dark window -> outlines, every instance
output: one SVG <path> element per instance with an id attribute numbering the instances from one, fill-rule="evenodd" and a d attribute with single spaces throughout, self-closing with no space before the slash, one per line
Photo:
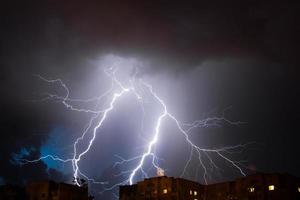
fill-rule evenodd
<path id="1" fill-rule="evenodd" d="M 280 176 L 279 177 L 279 187 L 282 188 L 286 188 L 286 184 L 287 186 L 286 181 L 286 177 Z"/>
<path id="2" fill-rule="evenodd" d="M 172 191 L 175 192 L 176 192 L 176 182 L 174 181 L 172 181 Z"/>

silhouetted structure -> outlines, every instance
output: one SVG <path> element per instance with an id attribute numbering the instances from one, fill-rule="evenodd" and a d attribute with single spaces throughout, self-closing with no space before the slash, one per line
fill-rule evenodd
<path id="1" fill-rule="evenodd" d="M 165 176 L 146 179 L 133 185 L 120 186 L 120 200 L 284 200 L 300 200 L 300 179 L 287 174 L 281 174 L 277 173 L 271 174 L 258 173 L 256 174 L 247 176 L 233 181 L 208 185 L 202 185 L 198 183 L 179 178 L 167 177 Z"/>
<path id="2" fill-rule="evenodd" d="M 185 180 L 185 179 L 162 176 L 158 177 L 147 179 L 134 185 L 128 186 L 120 186 L 120 200 L 126 200 L 153 199 L 175 200 L 180 199 L 189 199 L 190 195 L 194 195 L 198 196 L 204 193 L 202 185 L 196 182 Z"/>
<path id="3" fill-rule="evenodd" d="M 88 188 L 86 187 L 77 187 L 79 186 L 63 183 L 58 183 L 51 181 L 36 181 L 29 183 L 26 187 L 26 193 L 28 194 L 29 200 L 88 200 Z"/>
<path id="4" fill-rule="evenodd" d="M 26 197 L 25 189 L 21 187 L 12 185 L 2 185 L 4 186 L 0 186 L 0 200 L 22 200 L 26 199 L 27 195 Z"/>

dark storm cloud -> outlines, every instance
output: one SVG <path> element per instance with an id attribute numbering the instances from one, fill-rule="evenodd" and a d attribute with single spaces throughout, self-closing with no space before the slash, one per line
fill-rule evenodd
<path id="1" fill-rule="evenodd" d="M 111 53 L 125 57 L 136 57 L 150 63 L 141 71 L 147 75 L 163 72 L 182 75 L 188 70 L 193 73 L 196 68 L 202 66 L 206 72 L 208 81 L 215 80 L 210 86 L 212 106 L 227 106 L 232 104 L 241 111 L 235 114 L 253 123 L 245 132 L 246 138 L 265 141 L 273 137 L 275 144 L 268 143 L 267 151 L 272 155 L 270 159 L 273 164 L 285 160 L 291 172 L 296 173 L 297 162 L 293 167 L 292 158 L 297 155 L 292 146 L 296 144 L 293 133 L 298 119 L 296 112 L 299 98 L 297 98 L 299 74 L 298 44 L 299 40 L 299 6 L 292 2 L 256 1 L 192 1 L 188 2 L 146 1 L 98 1 L 86 3 L 75 1 L 70 2 L 38 1 L 4 2 L 1 6 L 0 61 L 1 125 L 1 136 L 5 135 L 5 139 L 0 139 L 0 149 L 1 171 L 10 173 L 0 175 L 6 179 L 14 177 L 14 170 L 21 170 L 17 177 L 21 177 L 22 169 L 8 162 L 13 152 L 18 152 L 23 147 L 34 147 L 38 149 L 47 138 L 52 126 L 57 124 L 74 125 L 76 120 L 70 122 L 57 105 L 33 104 L 29 100 L 38 98 L 40 93 L 47 91 L 48 86 L 35 79 L 31 74 L 41 74 L 51 78 L 62 77 L 68 85 L 80 85 L 95 69 L 87 60 L 96 59 L 100 56 Z M 281 153 L 279 159 L 270 151 L 285 142 L 285 152 Z M 193 107 L 198 105 L 199 95 L 195 92 L 189 105 Z M 47 176 L 44 173 L 45 166 L 40 164 L 41 177 Z M 210 66 L 204 63 L 211 61 L 223 63 Z M 198 87 L 199 81 L 191 82 L 194 88 Z M 284 165 L 273 169 L 285 169 Z M 281 138 L 286 134 L 285 141 Z M 271 170 L 266 165 L 265 170 Z"/>
<path id="2" fill-rule="evenodd" d="M 71 26 L 75 31 L 92 43 L 92 47 L 101 52 L 102 48 L 106 51 L 110 51 L 122 54 L 137 55 L 156 60 L 157 68 L 169 67 L 169 69 L 193 67 L 207 59 L 220 59 L 226 57 L 252 57 L 293 64 L 297 62 L 296 53 L 296 42 L 298 37 L 297 18 L 296 19 L 297 4 L 255 1 L 224 1 L 220 2 L 214 1 L 194 1 L 185 3 L 167 2 L 156 3 L 135 1 L 125 2 L 113 1 L 112 3 L 102 2 L 85 5 L 78 3 L 62 6 L 65 22 Z"/>
<path id="3" fill-rule="evenodd" d="M 71 59 L 75 63 L 77 57 L 94 56 L 108 52 L 132 56 L 143 56 L 151 61 L 155 60 L 158 68 L 168 67 L 168 69 L 193 67 L 207 59 L 220 59 L 226 57 L 252 57 L 293 64 L 297 61 L 296 51 L 299 29 L 297 25 L 297 5 L 289 2 L 284 3 L 260 1 L 208 1 L 191 1 L 186 3 L 142 1 L 97 1 L 85 4 L 79 1 L 68 3 L 57 3 L 50 1 L 46 3 L 11 3 L 7 9 L 4 5 L 3 20 L 4 42 L 5 46 L 4 52 L 12 56 L 11 51 L 21 54 L 19 59 L 23 59 L 25 65 L 31 61 L 35 63 L 49 61 L 53 64 L 60 64 L 64 61 L 64 67 L 72 67 Z"/>

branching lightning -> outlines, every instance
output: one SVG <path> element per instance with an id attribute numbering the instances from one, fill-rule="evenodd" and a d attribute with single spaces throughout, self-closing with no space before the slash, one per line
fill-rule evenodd
<path id="1" fill-rule="evenodd" d="M 83 178 L 87 180 L 91 183 L 100 184 L 110 184 L 105 181 L 96 181 L 81 171 L 79 163 L 83 157 L 87 156 L 95 140 L 100 129 L 112 110 L 114 110 L 116 104 L 121 101 L 123 96 L 130 94 L 135 96 L 137 101 L 140 103 L 144 113 L 143 105 L 145 100 L 145 93 L 151 96 L 161 108 L 160 113 L 156 120 L 154 130 L 151 137 L 142 153 L 131 158 L 126 159 L 118 155 L 114 155 L 120 160 L 113 166 L 120 166 L 127 163 L 134 163 L 135 167 L 115 175 L 117 176 L 126 175 L 127 178 L 119 183 L 109 186 L 104 190 L 110 190 L 119 185 L 126 184 L 133 184 L 137 179 L 137 172 L 141 173 L 143 177 L 149 177 L 147 170 L 145 170 L 145 160 L 151 157 L 152 167 L 158 170 L 162 170 L 158 163 L 159 159 L 155 153 L 154 148 L 161 134 L 161 126 L 167 118 L 171 120 L 177 128 L 190 148 L 190 154 L 183 168 L 181 176 L 185 176 L 192 160 L 197 157 L 199 165 L 203 170 L 203 181 L 207 183 L 208 173 L 213 169 L 219 169 L 211 155 L 213 155 L 225 161 L 238 171 L 242 175 L 246 175 L 239 162 L 231 159 L 228 155 L 237 151 L 245 147 L 250 144 L 243 144 L 218 148 L 209 149 L 200 147 L 191 140 L 190 136 L 190 132 L 194 129 L 202 127 L 215 126 L 219 126 L 224 123 L 235 125 L 241 124 L 242 122 L 231 121 L 225 117 L 224 111 L 220 117 L 211 117 L 201 120 L 197 120 L 190 123 L 182 123 L 173 115 L 169 111 L 165 103 L 153 89 L 151 85 L 140 79 L 136 79 L 136 75 L 129 81 L 131 86 L 125 87 L 116 77 L 117 69 L 115 66 L 105 70 L 106 75 L 110 78 L 112 83 L 110 88 L 99 97 L 88 99 L 74 99 L 70 98 L 70 91 L 64 82 L 60 79 L 47 79 L 38 75 L 41 80 L 51 84 L 57 84 L 65 90 L 66 94 L 62 96 L 55 94 L 47 94 L 43 100 L 54 100 L 63 104 L 66 108 L 76 112 L 83 112 L 91 114 L 90 120 L 80 137 L 77 138 L 73 144 L 73 158 L 63 159 L 55 155 L 47 155 L 34 160 L 29 160 L 23 159 L 19 162 L 23 164 L 36 162 L 49 158 L 59 162 L 67 163 L 71 163 L 73 171 L 74 180 L 76 185 L 80 186 L 79 178 Z M 96 106 L 92 109 L 88 109 L 72 104 L 74 102 L 82 102 L 86 103 L 95 102 Z M 79 149 L 78 146 L 82 141 L 87 140 L 88 133 L 91 133 L 91 137 L 83 149 Z M 101 102 L 104 108 L 98 109 Z M 210 162 L 204 162 L 208 160 Z"/>

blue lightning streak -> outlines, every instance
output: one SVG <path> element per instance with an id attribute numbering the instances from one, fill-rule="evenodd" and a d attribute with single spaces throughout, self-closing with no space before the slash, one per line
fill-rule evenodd
<path id="1" fill-rule="evenodd" d="M 189 136 L 189 132 L 195 128 L 211 126 L 219 126 L 221 122 L 236 125 L 242 124 L 242 122 L 234 122 L 225 118 L 224 114 L 220 117 L 212 117 L 201 120 L 197 120 L 191 123 L 181 123 L 169 112 L 165 103 L 153 90 L 152 86 L 144 82 L 140 78 L 138 81 L 134 78 L 128 82 L 130 82 L 130 87 L 124 87 L 120 81 L 116 77 L 117 68 L 112 67 L 105 71 L 107 76 L 111 78 L 112 82 L 111 88 L 102 95 L 98 97 L 89 99 L 74 99 L 70 98 L 70 91 L 64 82 L 60 79 L 56 79 L 50 80 L 38 75 L 39 78 L 44 81 L 50 83 L 59 83 L 60 85 L 66 92 L 66 96 L 61 96 L 54 94 L 47 94 L 47 96 L 44 100 L 53 99 L 60 102 L 68 109 L 78 112 L 85 112 L 93 115 L 90 120 L 86 128 L 83 132 L 81 136 L 77 138 L 73 145 L 73 158 L 66 159 L 62 159 L 57 156 L 49 155 L 33 160 L 20 160 L 21 164 L 37 162 L 47 158 L 50 158 L 56 161 L 67 163 L 68 162 L 72 162 L 74 180 L 76 185 L 80 186 L 78 180 L 81 176 L 93 183 L 100 184 L 109 184 L 106 182 L 96 181 L 85 174 L 81 172 L 79 165 L 81 158 L 87 154 L 92 146 L 96 138 L 98 130 L 103 124 L 109 114 L 114 108 L 115 103 L 124 95 L 129 93 L 133 94 L 142 106 L 142 110 L 144 113 L 143 104 L 144 100 L 142 94 L 138 91 L 149 92 L 162 108 L 162 110 L 156 121 L 153 136 L 146 147 L 146 150 L 140 155 L 127 159 L 117 156 L 121 161 L 116 162 L 114 166 L 139 160 L 138 163 L 133 169 L 121 172 L 117 175 L 129 174 L 128 178 L 123 181 L 105 189 L 105 190 L 110 190 L 122 184 L 133 184 L 137 173 L 140 171 L 145 178 L 149 176 L 143 168 L 147 157 L 152 157 L 152 166 L 158 170 L 161 169 L 157 163 L 158 158 L 153 151 L 153 149 L 159 138 L 161 125 L 166 118 L 172 119 L 179 131 L 184 137 L 186 142 L 191 148 L 190 155 L 183 169 L 181 176 L 184 176 L 195 152 L 198 155 L 199 165 L 204 169 L 203 180 L 207 183 L 208 170 L 206 165 L 203 160 L 204 155 L 209 161 L 210 166 L 217 169 L 218 167 L 210 156 L 210 154 L 215 154 L 229 163 L 238 170 L 241 174 L 245 176 L 245 173 L 239 165 L 239 162 L 232 160 L 227 156 L 225 154 L 240 148 L 245 148 L 248 144 L 224 147 L 223 148 L 211 149 L 202 148 L 193 143 Z M 92 109 L 88 109 L 77 107 L 71 104 L 73 102 L 97 102 L 97 107 L 99 102 L 104 98 L 111 96 L 108 106 L 104 110 Z M 87 146 L 80 152 L 78 150 L 78 146 L 79 142 L 84 140 L 86 135 L 92 128 L 92 137 L 89 141 Z M 118 87 L 118 91 L 113 92 L 114 87 Z"/>

